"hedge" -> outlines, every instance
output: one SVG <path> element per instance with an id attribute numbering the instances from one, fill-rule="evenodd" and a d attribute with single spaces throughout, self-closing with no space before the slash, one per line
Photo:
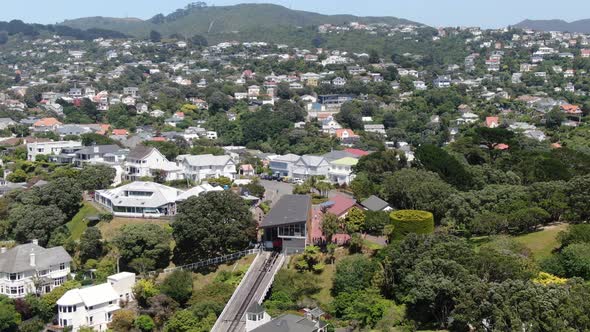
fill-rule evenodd
<path id="1" fill-rule="evenodd" d="M 401 239 L 410 233 L 423 234 L 429 234 L 434 232 L 434 218 L 432 213 L 426 211 L 412 210 L 401 210 L 390 213 L 390 217 L 393 227 L 393 231 L 390 236 L 390 240 L 397 240 Z"/>

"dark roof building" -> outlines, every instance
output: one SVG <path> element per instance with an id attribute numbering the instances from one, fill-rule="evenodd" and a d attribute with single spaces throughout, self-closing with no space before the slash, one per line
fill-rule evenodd
<path id="1" fill-rule="evenodd" d="M 256 304 L 256 306 L 251 306 L 247 312 L 246 331 L 251 332 L 323 332 L 327 331 L 327 324 L 320 319 L 324 312 L 318 308 L 311 310 L 306 309 L 306 313 L 304 317 L 292 314 L 284 314 L 272 319 L 264 310 L 260 305 Z"/>
<path id="2" fill-rule="evenodd" d="M 374 195 L 373 195 L 361 202 L 361 204 L 366 210 L 373 211 L 389 211 L 392 209 L 391 208 L 387 202 Z"/>
<path id="3" fill-rule="evenodd" d="M 308 229 L 310 229 L 312 212 L 311 205 L 311 197 L 307 195 L 285 195 L 278 201 L 266 217 L 262 221 L 261 226 L 264 230 L 264 239 L 266 248 L 281 248 L 288 253 L 298 252 L 302 251 L 309 242 Z"/>

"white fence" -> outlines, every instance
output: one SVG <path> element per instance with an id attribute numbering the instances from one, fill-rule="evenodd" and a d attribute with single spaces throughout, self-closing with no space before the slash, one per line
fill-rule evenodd
<path id="1" fill-rule="evenodd" d="M 194 270 L 203 267 L 207 266 L 216 265 L 229 261 L 233 261 L 245 256 L 253 254 L 257 254 L 262 250 L 257 248 L 258 249 L 252 249 L 246 250 L 223 256 L 213 258 L 189 264 L 185 265 L 168 268 L 164 269 L 162 273 L 169 273 L 173 272 L 177 270 Z M 153 271 L 148 273 L 148 275 L 152 275 L 157 274 L 157 271 Z"/>

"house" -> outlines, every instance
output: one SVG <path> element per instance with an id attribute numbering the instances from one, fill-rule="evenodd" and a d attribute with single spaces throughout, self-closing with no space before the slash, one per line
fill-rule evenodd
<path id="1" fill-rule="evenodd" d="M 153 117 L 160 117 L 164 116 L 165 112 L 164 112 L 161 110 L 154 110 L 150 112 L 150 116 Z"/>
<path id="2" fill-rule="evenodd" d="M 351 129 L 336 129 L 335 134 L 336 138 L 342 142 L 344 144 L 351 144 L 359 140 L 359 136 L 354 133 Z"/>
<path id="3" fill-rule="evenodd" d="M 229 155 L 216 156 L 209 154 L 204 155 L 181 155 L 176 158 L 177 165 L 182 171 L 184 178 L 194 181 L 202 181 L 208 179 L 222 177 L 226 177 L 233 180 L 237 174 L 236 165 Z"/>
<path id="4" fill-rule="evenodd" d="M 358 163 L 358 159 L 350 157 L 346 157 L 337 160 L 331 161 L 328 173 L 328 177 L 331 182 L 340 185 L 350 185 L 355 176 L 353 172 L 353 167 Z"/>
<path id="5" fill-rule="evenodd" d="M 581 52 L 581 57 L 584 58 L 590 58 L 590 49 L 582 49 Z"/>
<path id="6" fill-rule="evenodd" d="M 322 120 L 322 132 L 326 133 L 327 134 L 333 135 L 335 134 L 337 130 L 342 129 L 341 125 L 331 116 L 328 116 L 326 119 Z"/>
<path id="7" fill-rule="evenodd" d="M 32 127 L 34 132 L 41 132 L 56 131 L 58 127 L 62 125 L 60 121 L 55 118 L 51 117 L 47 118 L 44 118 L 40 119 L 34 123 Z"/>
<path id="8" fill-rule="evenodd" d="M 303 155 L 299 160 L 294 163 L 292 173 L 293 177 L 305 180 L 313 176 L 327 176 L 330 166 L 329 162 L 321 156 Z"/>
<path id="9" fill-rule="evenodd" d="M 48 155 L 57 156 L 63 154 L 71 154 L 78 150 L 82 148 L 82 143 L 78 141 L 52 141 L 50 142 L 35 142 L 27 144 L 27 160 L 32 161 L 36 160 L 37 155 Z"/>
<path id="10" fill-rule="evenodd" d="M 337 195 L 330 198 L 330 200 L 322 204 L 321 203 L 321 207 L 326 210 L 327 213 L 331 213 L 339 218 L 344 218 L 350 210 L 354 207 L 360 207 L 354 199 L 343 195 Z"/>
<path id="11" fill-rule="evenodd" d="M 293 170 L 295 163 L 300 160 L 301 156 L 293 154 L 289 154 L 281 156 L 277 156 L 271 159 L 269 163 L 269 167 L 271 171 L 274 176 L 285 177 L 293 177 Z"/>
<path id="12" fill-rule="evenodd" d="M 263 237 L 264 246 L 269 249 L 280 249 L 287 253 L 302 252 L 310 242 L 308 231 L 311 226 L 312 208 L 311 197 L 307 195 L 284 195 L 275 205 L 264 219 L 260 225 L 264 232 Z"/>
<path id="13" fill-rule="evenodd" d="M 17 124 L 16 122 L 9 118 L 0 118 L 0 130 L 4 130 L 8 128 Z"/>
<path id="14" fill-rule="evenodd" d="M 445 76 L 441 76 L 433 80 L 433 85 L 437 88 L 447 88 L 451 86 L 451 79 Z"/>
<path id="15" fill-rule="evenodd" d="M 252 100 L 252 98 L 255 99 L 260 95 L 260 87 L 256 85 L 253 85 L 248 87 L 248 95 Z"/>
<path id="16" fill-rule="evenodd" d="M 239 169 L 239 174 L 242 176 L 247 177 L 251 177 L 255 176 L 255 171 L 254 167 L 250 164 L 243 164 L 245 165 L 241 165 Z"/>
<path id="17" fill-rule="evenodd" d="M 284 314 L 272 319 L 259 304 L 255 302 L 250 305 L 246 311 L 246 325 L 245 332 L 327 332 L 327 324 L 321 320 L 321 316 L 325 314 L 321 309 L 317 308 L 312 310 L 307 309 L 304 317 L 292 314 Z"/>
<path id="18" fill-rule="evenodd" d="M 379 211 L 383 211 L 387 212 L 392 210 L 392 209 L 389 204 L 385 201 L 374 195 L 371 195 L 370 197 L 360 203 L 362 207 L 366 210 L 375 212 Z"/>
<path id="19" fill-rule="evenodd" d="M 183 191 L 177 189 L 153 182 L 143 182 L 137 181 L 113 189 L 99 190 L 95 191 L 94 201 L 101 205 L 116 216 L 126 217 L 155 218 L 159 218 L 165 216 L 174 216 L 176 213 L 176 202 Z"/>
<path id="20" fill-rule="evenodd" d="M 332 80 L 332 84 L 335 86 L 342 86 L 346 85 L 347 82 L 345 78 L 339 77 L 337 77 Z"/>
<path id="21" fill-rule="evenodd" d="M 98 331 L 106 331 L 114 313 L 119 310 L 128 302 L 133 300 L 133 288 L 135 284 L 135 273 L 123 272 L 108 277 L 105 283 L 88 287 L 69 290 L 57 301 L 58 319 L 59 326 L 63 328 L 70 327 L 72 332 L 78 332 L 81 326 L 86 326 Z"/>
<path id="22" fill-rule="evenodd" d="M 491 117 L 486 117 L 486 121 L 485 123 L 486 127 L 491 128 L 497 128 L 499 125 L 499 117 L 493 117 L 489 116 Z"/>
<path id="23" fill-rule="evenodd" d="M 364 131 L 366 132 L 370 132 L 379 134 L 384 135 L 386 134 L 384 125 L 382 124 L 365 124 L 364 127 Z"/>
<path id="24" fill-rule="evenodd" d="M 139 145 L 129 151 L 125 164 L 125 180 L 132 181 L 136 181 L 144 177 L 155 177 L 160 171 L 165 181 L 181 179 L 181 169 L 173 162 L 168 161 L 164 155 L 160 151 L 153 147 L 149 147 L 144 145 Z"/>
<path id="25" fill-rule="evenodd" d="M 0 250 L 0 295 L 4 295 L 10 298 L 22 298 L 29 294 L 47 294 L 64 283 L 67 279 L 70 273 L 70 264 L 72 260 L 71 256 L 60 246 L 46 249 L 38 245 L 38 241 L 34 240 L 30 243 L 19 245 L 8 250 L 4 246 Z"/>
<path id="26" fill-rule="evenodd" d="M 457 124 L 471 124 L 475 123 L 479 121 L 479 116 L 475 114 L 470 112 L 466 112 L 461 115 L 461 117 L 456 120 Z"/>
<path id="27" fill-rule="evenodd" d="M 88 163 L 102 163 L 106 161 L 105 156 L 109 155 L 113 155 L 121 150 L 120 146 L 114 145 L 96 145 L 83 148 L 75 152 L 74 165 L 78 167 Z"/>
<path id="28" fill-rule="evenodd" d="M 423 81 L 414 81 L 413 84 L 415 89 L 418 90 L 426 90 L 427 88 L 426 83 Z"/>

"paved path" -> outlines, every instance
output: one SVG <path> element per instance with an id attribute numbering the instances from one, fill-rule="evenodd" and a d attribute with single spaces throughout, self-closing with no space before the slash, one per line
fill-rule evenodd
<path id="1" fill-rule="evenodd" d="M 265 195 L 264 200 L 267 201 L 267 200 L 272 202 L 271 207 L 279 200 L 282 196 L 292 194 L 294 185 L 288 183 L 275 181 L 265 180 L 261 180 L 260 183 L 264 186 L 265 190 Z"/>

